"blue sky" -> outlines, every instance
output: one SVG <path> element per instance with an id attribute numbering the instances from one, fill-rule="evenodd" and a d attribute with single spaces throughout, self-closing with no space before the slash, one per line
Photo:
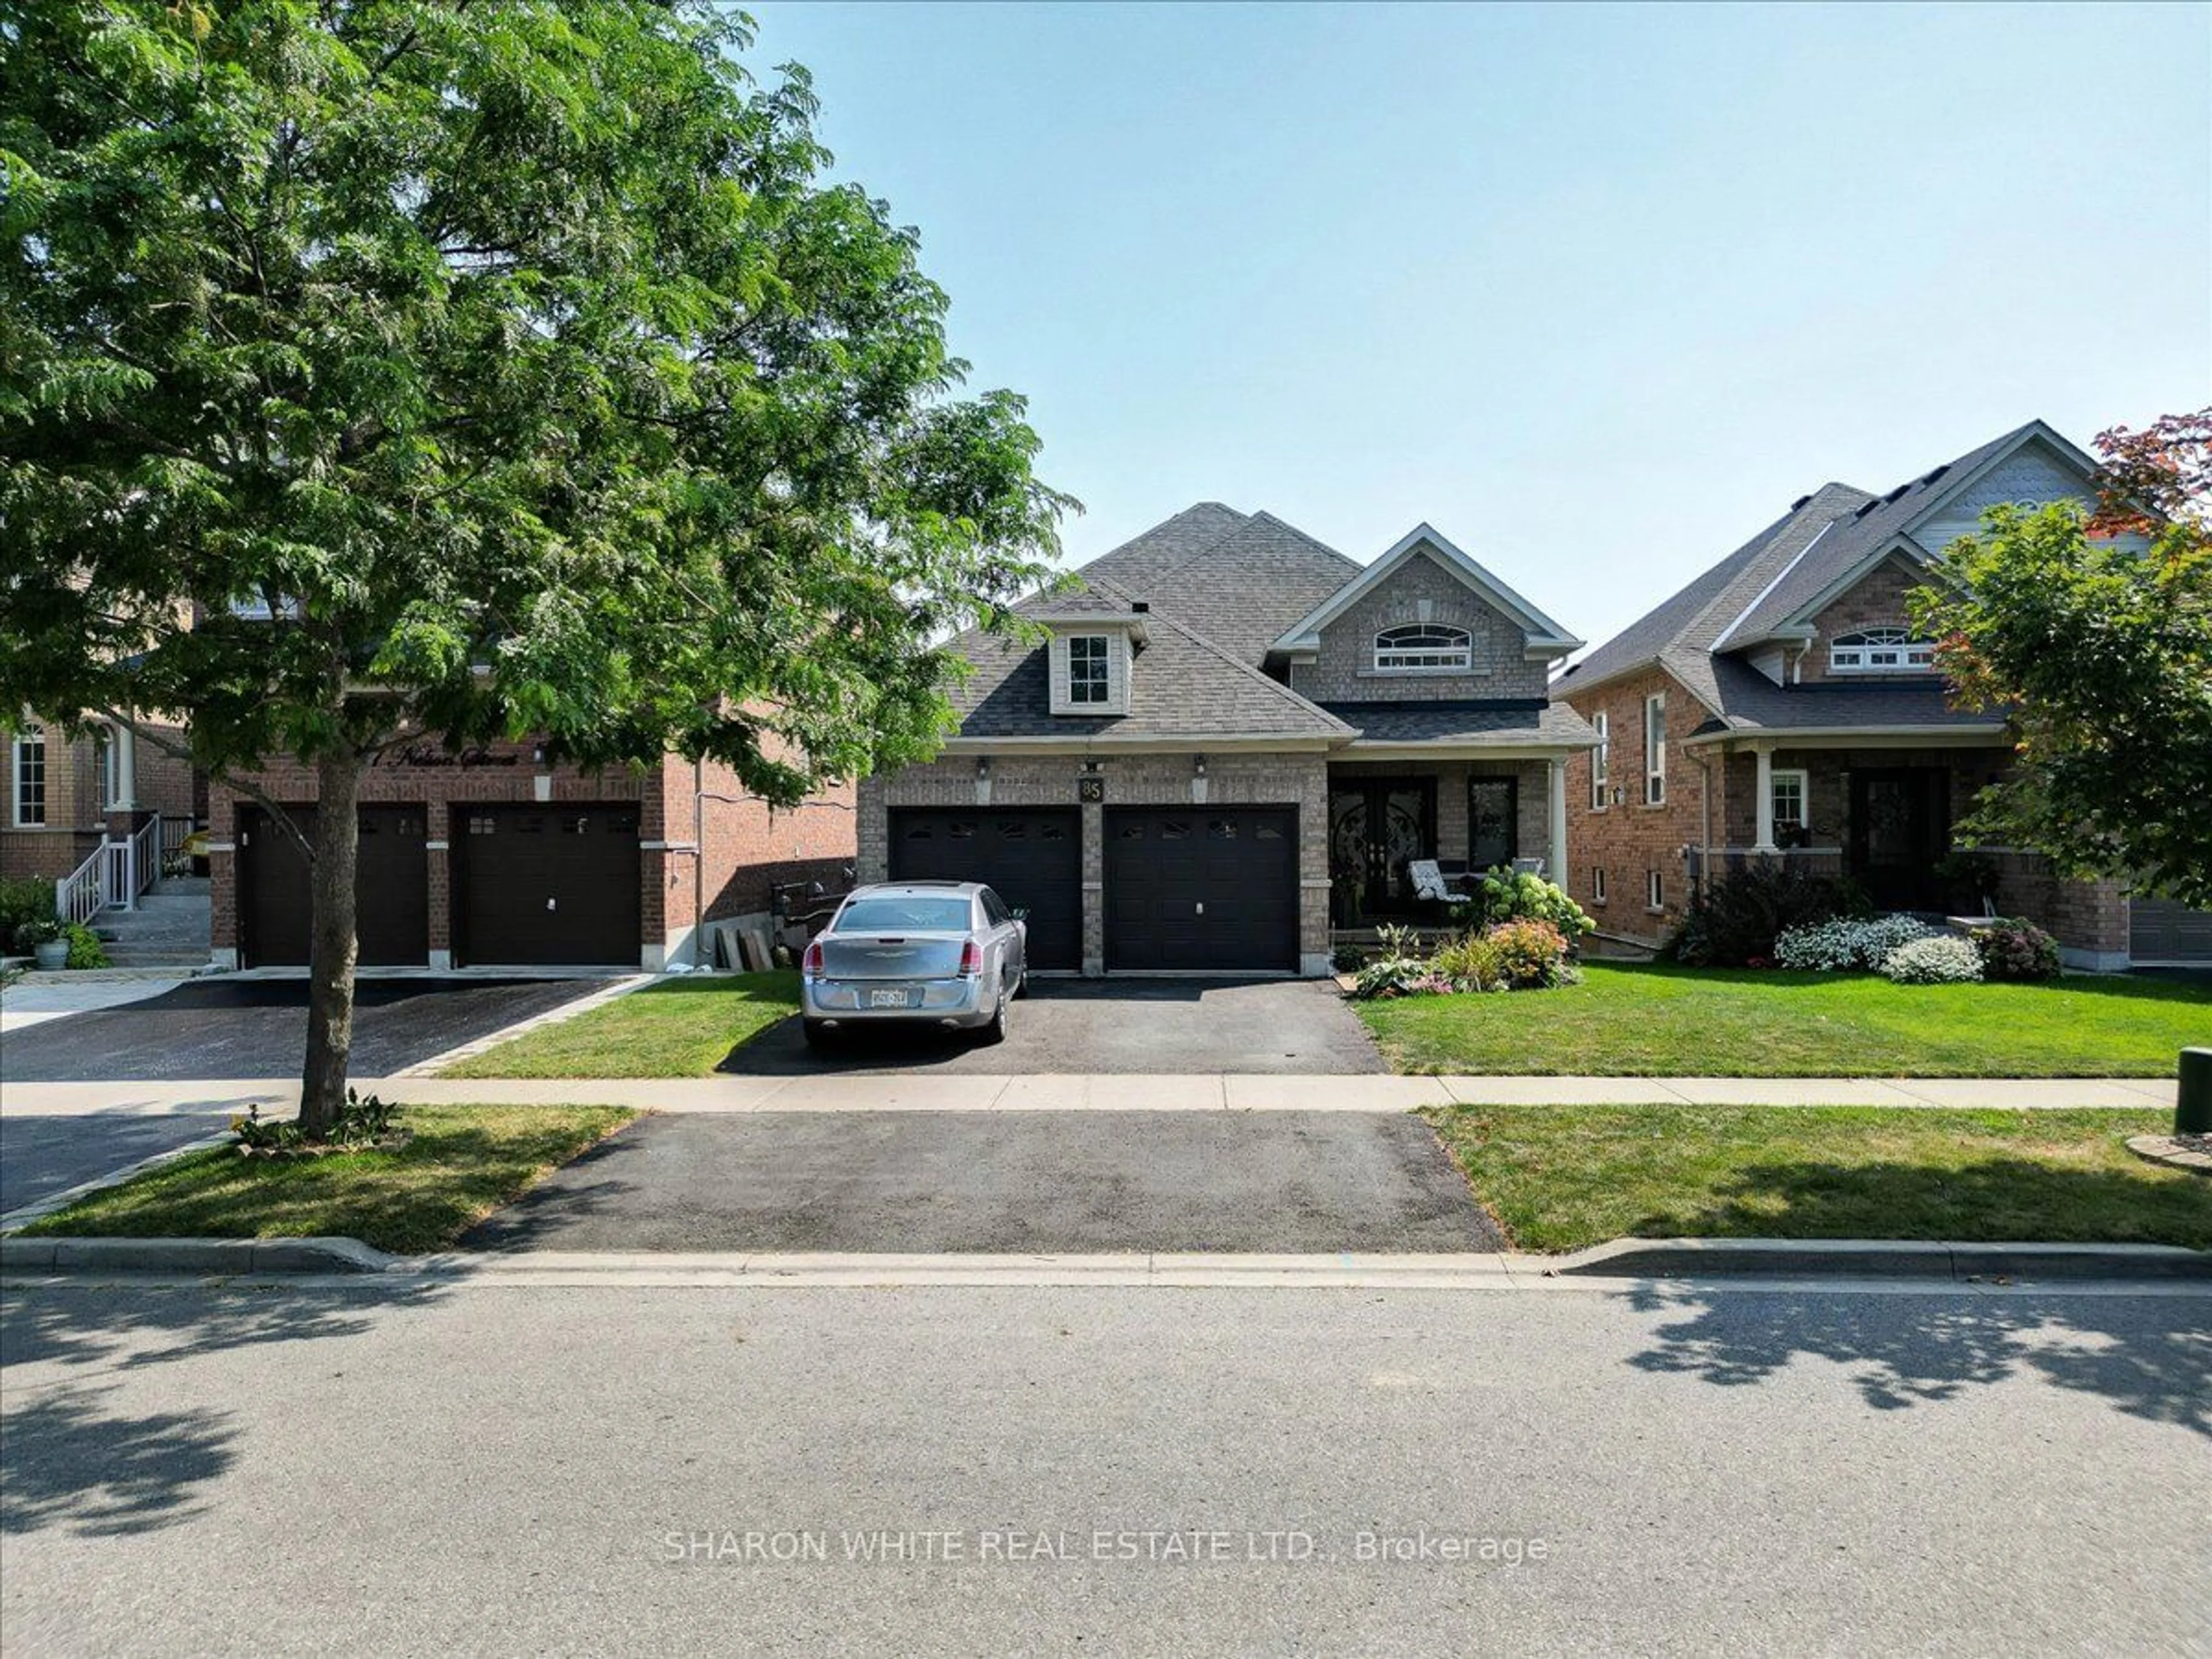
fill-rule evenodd
<path id="1" fill-rule="evenodd" d="M 752 64 L 799 60 L 814 71 L 836 177 L 858 179 L 921 233 L 925 268 L 952 295 L 951 335 L 979 386 L 1009 386 L 1030 397 L 1048 479 L 1089 507 L 1064 527 L 1071 562 L 1091 557 L 1197 499 L 1273 511 L 1364 562 L 1425 519 L 1575 631 L 1597 643 L 1828 478 L 1881 490 L 2037 415 L 2085 444 L 2101 428 L 2212 401 L 2212 6 L 1553 7 L 846 5 L 764 3 Z"/>

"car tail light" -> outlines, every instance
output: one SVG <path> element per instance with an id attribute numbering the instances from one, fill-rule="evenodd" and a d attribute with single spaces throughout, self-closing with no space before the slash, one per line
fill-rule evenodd
<path id="1" fill-rule="evenodd" d="M 980 976 L 983 970 L 982 951 L 979 942 L 971 939 L 963 943 L 959 970 L 963 976 Z"/>
<path id="2" fill-rule="evenodd" d="M 823 964 L 823 950 L 820 940 L 817 939 L 807 945 L 802 957 L 802 970 L 805 975 L 819 976 Z"/>

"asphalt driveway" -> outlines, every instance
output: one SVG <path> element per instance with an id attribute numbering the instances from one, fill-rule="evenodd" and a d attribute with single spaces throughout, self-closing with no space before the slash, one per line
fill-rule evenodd
<path id="1" fill-rule="evenodd" d="M 194 980 L 155 998 L 43 1022 L 0 1038 L 0 1082 L 143 1080 L 282 1077 L 298 1073 L 307 1030 L 305 980 L 215 979 Z M 351 1071 L 361 1077 L 386 1075 L 601 988 L 600 981 L 407 977 L 364 980 L 358 984 Z"/>
<path id="2" fill-rule="evenodd" d="M 1387 1070 L 1365 1028 L 1330 981 L 1278 979 L 1235 982 L 1212 979 L 1033 979 L 1028 994 L 1013 1005 L 1010 1035 L 1005 1043 L 988 1046 L 963 1033 L 863 1030 L 848 1036 L 830 1054 L 816 1054 L 805 1046 L 798 1019 L 787 1019 L 732 1052 L 719 1069 L 731 1073 L 778 1076 L 930 1072 L 986 1075 L 1040 1074 L 1378 1073 Z"/>
<path id="3" fill-rule="evenodd" d="M 1500 1235 L 1425 1122 L 1411 1115 L 1317 1113 L 927 1113 L 674 1115 L 641 1118 L 465 1236 L 463 1248 L 505 1250 L 1085 1253 L 1151 1251 L 1419 1253 L 1502 1249 Z"/>

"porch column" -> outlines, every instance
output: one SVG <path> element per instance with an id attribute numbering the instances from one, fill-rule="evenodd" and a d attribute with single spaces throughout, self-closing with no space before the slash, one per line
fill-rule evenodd
<path id="1" fill-rule="evenodd" d="M 111 740 L 114 746 L 116 770 L 116 799 L 109 804 L 112 810 L 135 811 L 137 807 L 135 780 L 135 731 L 130 726 L 118 723 L 110 726 Z"/>
<path id="2" fill-rule="evenodd" d="M 1756 834 L 1753 852 L 1771 854 L 1778 851 L 1774 839 L 1771 780 L 1771 745 L 1759 743 L 1753 749 L 1756 763 L 1755 806 L 1756 815 Z"/>
<path id="3" fill-rule="evenodd" d="M 1566 762 L 1564 757 L 1555 757 L 1549 761 L 1547 784 L 1548 842 L 1548 878 L 1564 890 L 1569 886 L 1567 830 Z"/>

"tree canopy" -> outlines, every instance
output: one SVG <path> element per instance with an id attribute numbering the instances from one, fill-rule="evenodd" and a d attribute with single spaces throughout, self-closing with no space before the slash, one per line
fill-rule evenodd
<path id="1" fill-rule="evenodd" d="M 1936 562 L 1944 580 L 1920 590 L 1914 611 L 1965 706 L 2010 709 L 2019 739 L 2014 774 L 1985 790 L 1960 830 L 1972 838 L 2040 850 L 2072 875 L 2118 877 L 2200 906 L 2212 903 L 2212 537 L 2204 515 L 2212 470 L 2212 411 L 2166 418 L 2141 434 L 2118 428 L 2098 441 L 2107 459 L 2094 510 L 2075 502 L 1993 507 L 1978 533 L 1957 541 Z"/>
<path id="2" fill-rule="evenodd" d="M 945 295 L 920 271 L 916 240 L 860 187 L 828 181 L 805 71 L 752 77 L 745 22 L 708 6 L 629 0 L 245 0 L 236 4 L 0 1 L 0 710 L 167 712 L 186 718 L 193 759 L 220 778 L 295 755 L 319 769 L 309 1102 L 339 1100 L 351 1007 L 353 800 L 361 770 L 383 745 L 535 733 L 586 765 L 711 756 L 769 801 L 929 754 L 947 727 L 948 640 L 1036 584 L 1068 503 L 1034 474 L 1038 441 L 1012 392 L 959 395 L 966 367 L 947 351 Z"/>

